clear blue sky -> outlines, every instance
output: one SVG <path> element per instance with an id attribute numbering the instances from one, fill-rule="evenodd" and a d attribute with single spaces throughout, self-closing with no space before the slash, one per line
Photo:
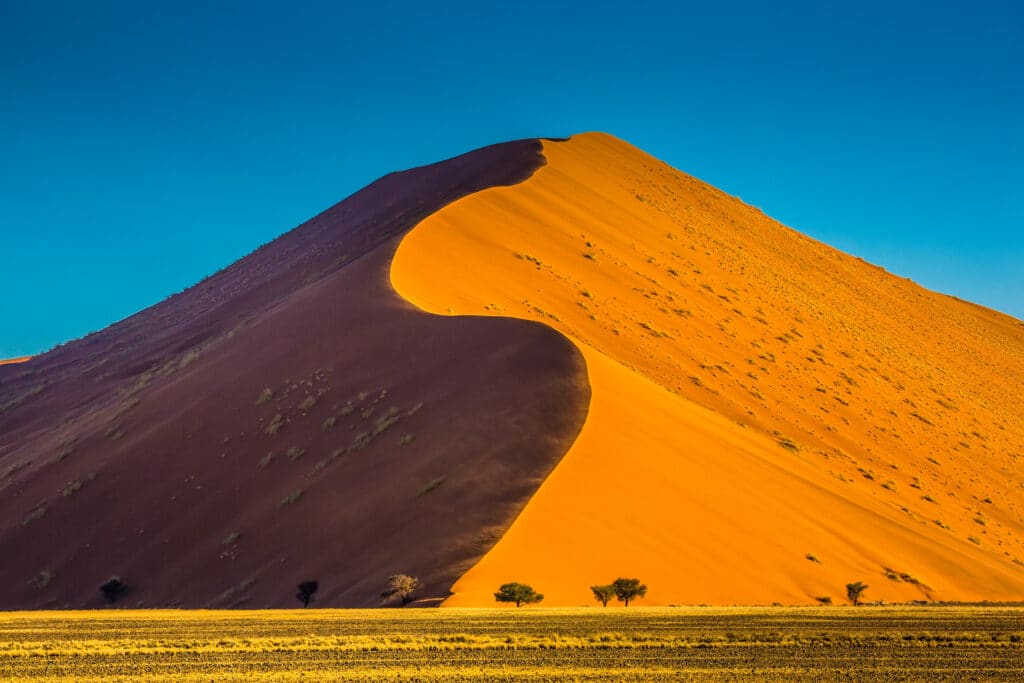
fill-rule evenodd
<path id="1" fill-rule="evenodd" d="M 105 326 L 193 283 L 388 172 L 430 162 L 500 140 L 606 130 L 757 206 L 791 226 L 923 284 L 1024 318 L 1024 3 L 1013 1 L 851 2 L 552 3 L 240 2 L 20 2 L 0 0 L 0 357 L 31 354 Z"/>

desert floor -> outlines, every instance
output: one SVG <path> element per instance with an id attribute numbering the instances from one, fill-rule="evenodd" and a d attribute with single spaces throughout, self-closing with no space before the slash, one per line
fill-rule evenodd
<path id="1" fill-rule="evenodd" d="M 593 681 L 706 680 L 1020 680 L 1024 672 L 1024 611 L 1014 607 L 773 607 L 595 608 L 430 609 L 251 611 L 117 611 L 8 613 L 0 617 L 0 675 L 5 680 L 152 680 L 165 681 L 230 680 L 446 680 L 568 680 Z"/>

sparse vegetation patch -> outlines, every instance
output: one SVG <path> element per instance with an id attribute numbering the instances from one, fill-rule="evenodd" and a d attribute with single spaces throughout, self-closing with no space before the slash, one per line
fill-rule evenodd
<path id="1" fill-rule="evenodd" d="M 581 680 L 597 683 L 689 680 L 701 683 L 721 680 L 778 683 L 796 680 L 854 680 L 875 683 L 908 679 L 934 681 L 1019 681 L 1024 651 L 1018 608 L 863 608 L 851 611 L 829 606 L 830 597 L 820 596 L 821 608 L 764 608 L 522 609 L 510 620 L 508 608 L 465 610 L 317 610 L 315 615 L 284 611 L 174 611 L 120 610 L 115 617 L 99 610 L 70 617 L 64 612 L 35 612 L 7 618 L 0 630 L 0 669 L 11 680 L 49 680 L 58 672 L 72 671 L 78 680 L 274 681 L 328 680 L 377 681 L 542 681 Z M 254 580 L 249 578 L 223 592 L 218 604 L 241 604 Z"/>

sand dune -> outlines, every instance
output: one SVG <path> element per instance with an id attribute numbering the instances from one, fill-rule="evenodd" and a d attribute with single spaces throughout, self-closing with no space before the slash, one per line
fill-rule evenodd
<path id="1" fill-rule="evenodd" d="M 318 606 L 376 606 L 387 574 L 405 571 L 425 580 L 421 598 L 451 605 L 492 605 L 495 587 L 511 579 L 533 583 L 555 605 L 592 604 L 588 585 L 634 575 L 651 585 L 647 604 L 842 601 L 846 582 L 866 581 L 869 599 L 1024 600 L 1022 496 L 1024 325 L 1002 314 L 929 291 L 790 230 L 739 201 L 605 134 L 585 134 L 564 142 L 530 140 L 493 146 L 427 167 L 391 174 L 193 287 L 110 327 L 0 372 L 0 608 L 99 606 L 98 584 L 117 573 L 132 587 L 124 606 L 293 606 L 296 581 L 319 578 Z"/>
<path id="2" fill-rule="evenodd" d="M 591 604 L 588 585 L 636 575 L 651 585 L 646 603 L 814 603 L 817 596 L 845 602 L 845 583 L 860 580 L 870 584 L 867 599 L 1024 600 L 1024 520 L 1021 516 L 1024 442 L 1024 325 L 1008 316 L 929 291 L 788 229 L 758 211 L 608 135 L 588 134 L 543 145 L 548 163 L 523 184 L 472 194 L 429 217 L 404 238 L 392 263 L 391 279 L 399 294 L 427 311 L 450 315 L 508 316 L 544 322 L 569 337 L 583 352 L 592 389 L 590 412 L 578 439 L 498 544 L 456 583 L 447 605 L 490 605 L 495 587 L 510 579 L 532 583 L 555 605 Z"/>
<path id="3" fill-rule="evenodd" d="M 394 294 L 387 277 L 397 238 L 422 218 L 458 197 L 491 186 L 522 181 L 543 162 L 537 140 L 488 147 L 435 165 L 389 175 L 205 281 L 116 325 L 0 374 L 0 608 L 97 607 L 103 603 L 97 586 L 116 574 L 130 586 L 121 606 L 294 607 L 297 582 L 319 579 L 316 606 L 377 606 L 388 575 L 401 572 L 418 576 L 425 584 L 416 597 L 434 604 L 504 531 L 579 434 L 589 397 L 583 358 L 569 341 L 545 325 L 513 319 L 447 318 L 423 313 Z"/>
<path id="4" fill-rule="evenodd" d="M 24 357 L 19 357 L 7 359 L 0 359 L 0 366 L 5 365 L 22 363 L 29 360 L 32 356 L 22 356 Z"/>

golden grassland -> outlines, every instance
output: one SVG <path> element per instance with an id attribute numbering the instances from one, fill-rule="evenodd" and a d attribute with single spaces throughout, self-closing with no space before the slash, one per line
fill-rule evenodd
<path id="1" fill-rule="evenodd" d="M 1020 680 L 1024 674 L 1024 610 L 1016 607 L 929 607 L 811 608 L 572 608 L 399 610 L 194 611 L 154 610 L 5 613 L 0 619 L 0 678 L 6 681 L 97 680 L 215 681 L 267 680 L 495 681 L 804 680 Z"/>

